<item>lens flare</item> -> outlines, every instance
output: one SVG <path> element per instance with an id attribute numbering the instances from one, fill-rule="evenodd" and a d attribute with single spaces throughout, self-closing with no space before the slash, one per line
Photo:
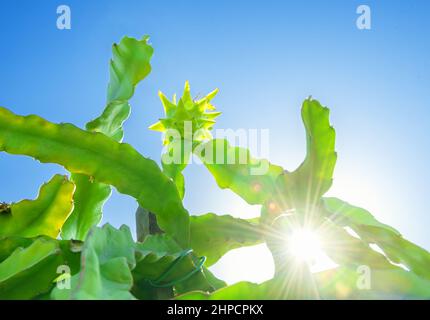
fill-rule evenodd
<path id="1" fill-rule="evenodd" d="M 306 262 L 311 264 L 315 263 L 321 254 L 321 244 L 318 235 L 315 231 L 307 229 L 298 229 L 294 230 L 290 236 L 286 238 L 287 253 L 300 262 Z"/>

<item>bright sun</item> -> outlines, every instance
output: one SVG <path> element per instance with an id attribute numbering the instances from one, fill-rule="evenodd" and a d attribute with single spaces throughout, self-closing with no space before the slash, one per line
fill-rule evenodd
<path id="1" fill-rule="evenodd" d="M 274 273 L 274 267 L 271 254 L 265 244 L 232 250 L 220 259 L 221 260 L 209 269 L 217 276 L 224 279 L 227 283 L 232 284 L 241 281 L 249 281 L 259 283 L 271 279 Z M 299 228 L 291 231 L 291 235 L 284 238 L 285 244 L 284 251 L 298 261 L 306 262 L 312 272 L 318 272 L 333 268 L 337 266 L 324 252 L 322 242 L 325 238 L 319 232 L 305 228 Z"/>
<path id="2" fill-rule="evenodd" d="M 285 247 L 286 253 L 299 263 L 306 262 L 312 272 L 317 272 L 336 267 L 336 265 L 326 254 L 323 249 L 322 241 L 324 240 L 320 233 L 317 231 L 305 228 L 298 228 L 291 231 L 291 234 L 285 238 Z"/>
<path id="3" fill-rule="evenodd" d="M 295 259 L 312 264 L 314 264 L 318 258 L 321 253 L 321 246 L 319 237 L 317 233 L 311 230 L 305 229 L 298 229 L 294 230 L 290 236 L 286 238 L 286 249 L 288 254 L 293 256 Z"/>

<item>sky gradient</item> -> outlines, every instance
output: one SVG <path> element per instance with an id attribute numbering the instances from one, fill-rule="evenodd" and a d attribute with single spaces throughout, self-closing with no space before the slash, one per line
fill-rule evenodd
<path id="1" fill-rule="evenodd" d="M 305 97 L 310 95 L 331 109 L 331 121 L 336 130 L 338 159 L 333 186 L 329 194 L 369 210 L 381 221 L 398 229 L 408 239 L 430 250 L 430 216 L 426 200 L 429 194 L 430 118 L 428 94 L 430 87 L 430 2 L 423 0 L 335 1 L 117 1 L 49 1 L 38 2 L 17 0 L 0 3 L 0 38 L 2 42 L 0 53 L 0 105 L 22 115 L 35 113 L 53 122 L 71 122 L 81 127 L 104 109 L 108 76 L 108 61 L 111 55 L 111 43 L 119 41 L 124 35 L 139 37 L 149 33 L 154 50 L 152 74 L 138 86 L 132 101 L 132 115 L 125 125 L 125 142 L 131 143 L 144 155 L 160 161 L 161 135 L 146 128 L 163 115 L 156 91 L 161 90 L 169 96 L 181 93 L 185 80 L 189 80 L 193 94 L 203 95 L 218 87 L 221 91 L 213 102 L 223 113 L 217 123 L 217 128 L 270 129 L 270 161 L 292 170 L 303 160 L 305 152 L 304 129 L 300 119 L 300 106 Z M 259 207 L 251 207 L 228 190 L 219 190 L 210 174 L 201 166 L 192 165 L 185 171 L 186 187 L 185 207 L 193 214 L 212 212 L 248 218 L 258 216 Z M 40 185 L 53 175 L 64 170 L 57 165 L 42 165 L 32 159 L 0 153 L 0 173 L 4 182 L 0 188 L 0 201 L 18 201 L 23 198 L 34 198 Z M 115 192 L 105 208 L 104 221 L 115 225 L 128 224 L 134 229 L 135 200 Z M 244 271 L 239 256 L 227 256 L 225 262 L 234 277 L 260 281 L 258 270 Z M 56 7 L 61 4 L 69 5 L 72 12 L 72 30 L 56 29 Z M 359 4 L 368 4 L 372 11 L 372 30 L 358 30 L 355 23 Z M 253 256 L 252 250 L 244 249 L 241 254 Z M 260 247 L 263 256 L 268 252 Z"/>

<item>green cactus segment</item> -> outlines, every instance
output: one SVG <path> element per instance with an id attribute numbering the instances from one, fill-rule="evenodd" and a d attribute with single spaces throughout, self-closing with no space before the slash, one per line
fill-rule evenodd
<path id="1" fill-rule="evenodd" d="M 71 286 L 70 290 L 62 290 L 57 287 L 52 291 L 51 298 L 58 300 L 76 299 L 79 300 L 130 300 L 135 298 L 130 292 L 133 282 L 131 271 L 136 265 L 134 250 L 134 244 L 129 227 L 123 226 L 118 230 L 107 224 L 101 228 L 93 228 L 88 235 L 83 246 L 81 256 L 81 270 L 71 278 Z"/>
<path id="2" fill-rule="evenodd" d="M 136 244 L 136 255 L 137 265 L 133 272 L 136 289 L 139 288 L 143 291 L 149 291 L 154 288 L 174 287 L 177 293 L 193 290 L 212 291 L 225 284 L 216 279 L 212 274 L 201 265 L 204 261 L 195 256 L 192 250 L 182 250 L 167 234 L 149 235 L 144 242 Z"/>
<path id="3" fill-rule="evenodd" d="M 424 278 L 430 280 L 430 253 L 423 248 L 405 239 L 401 235 L 397 235 L 391 232 L 386 229 L 362 226 L 357 233 L 368 243 L 372 243 L 378 245 L 392 262 L 402 265 L 419 276 Z"/>
<path id="4" fill-rule="evenodd" d="M 335 150 L 335 133 L 329 122 L 329 109 L 324 107 L 316 100 L 306 99 L 302 107 L 302 118 L 305 126 L 307 137 L 307 155 L 303 163 L 293 172 L 287 172 L 281 167 L 271 164 L 266 160 L 252 159 L 249 150 L 237 147 L 231 147 L 226 140 L 212 140 L 195 148 L 194 152 L 200 157 L 214 177 L 221 188 L 229 188 L 251 204 L 265 204 L 267 212 L 274 211 L 278 213 L 294 208 L 306 209 L 311 203 L 314 207 L 320 198 L 330 187 L 332 183 L 332 178 L 337 156 Z"/>
<path id="5" fill-rule="evenodd" d="M 323 203 L 323 209 L 325 209 L 325 215 L 329 217 L 333 221 L 337 224 L 343 226 L 348 226 L 354 229 L 354 232 L 360 226 L 364 226 L 381 228 L 391 232 L 396 235 L 400 235 L 399 231 L 388 225 L 382 223 L 377 220 L 371 213 L 366 210 L 352 205 L 348 203 L 337 198 L 331 197 L 326 197 L 322 199 Z"/>
<path id="6" fill-rule="evenodd" d="M 188 165 L 191 154 L 192 146 L 192 142 L 187 140 L 180 140 L 169 143 L 166 147 L 165 145 L 166 151 L 162 155 L 161 161 L 164 175 L 165 174 L 174 181 L 177 187 L 177 188 L 182 200 L 185 194 L 185 184 L 184 177 L 182 172 L 186 167 Z"/>
<path id="7" fill-rule="evenodd" d="M 227 215 L 219 216 L 213 213 L 209 213 L 204 215 L 190 217 L 190 243 L 192 247 L 197 255 L 207 257 L 206 266 L 210 266 L 217 262 L 224 254 L 233 249 L 242 247 L 255 245 L 263 242 L 263 236 L 258 226 L 252 222 Z"/>
<path id="8" fill-rule="evenodd" d="M 250 204 L 263 204 L 277 192 L 276 179 L 284 172 L 283 168 L 272 164 L 264 159 L 258 159 L 252 158 L 248 149 L 230 146 L 227 140 L 221 139 L 215 139 L 199 145 L 195 148 L 194 153 L 199 156 L 202 161 L 214 177 L 219 187 L 223 189 L 228 188 L 240 196 Z"/>
<path id="9" fill-rule="evenodd" d="M 348 226 L 358 234 L 362 240 L 369 244 L 374 244 L 380 247 L 391 262 L 403 265 L 419 276 L 430 280 L 430 253 L 426 250 L 403 238 L 397 230 L 376 220 L 369 212 L 361 208 L 353 206 L 341 200 L 334 198 L 325 198 L 324 201 L 327 216 L 338 225 L 344 226 Z"/>
<path id="10" fill-rule="evenodd" d="M 59 275 L 57 272 L 59 266 L 65 264 L 70 265 L 73 261 L 66 260 L 63 256 L 61 250 L 60 242 L 49 238 L 25 239 L 6 239 L 0 239 L 0 247 L 4 247 L 3 242 L 10 244 L 20 242 L 21 245 L 25 242 L 25 246 L 18 245 L 11 255 L 0 263 L 0 299 L 30 299 L 35 298 L 51 290 L 54 285 L 53 280 Z"/>
<path id="11" fill-rule="evenodd" d="M 25 238 L 16 236 L 12 236 L 10 237 L 1 237 L 0 240 L 0 263 L 9 257 L 17 248 L 22 247 L 24 248 L 30 246 L 33 241 L 29 238 Z"/>
<path id="12" fill-rule="evenodd" d="M 41 235 L 46 235 L 55 239 L 60 232 L 60 230 L 73 208 L 73 203 L 72 199 L 75 188 L 74 184 L 67 179 L 67 177 L 60 175 L 55 175 L 50 181 L 42 186 L 36 200 L 23 200 L 10 206 L 10 213 L 0 215 L 0 236 L 10 236 L 33 237 Z"/>
<path id="13" fill-rule="evenodd" d="M 130 107 L 127 101 L 134 95 L 135 86 L 149 74 L 151 70 L 150 60 L 153 54 L 153 49 L 148 43 L 149 37 L 145 36 L 142 40 L 138 40 L 128 37 L 124 37 L 119 44 L 114 44 L 112 49 L 113 57 L 110 63 L 110 81 L 108 87 L 107 102 L 107 106 L 102 115 L 87 124 L 87 130 L 95 132 L 101 132 L 117 141 L 121 141 L 123 136 L 123 131 L 122 127 L 123 123 L 128 117 L 130 113 Z"/>
<path id="14" fill-rule="evenodd" d="M 366 276 L 360 271 L 346 267 L 341 267 L 321 272 L 313 275 L 313 279 L 308 279 L 312 288 L 308 294 L 301 295 L 302 287 L 293 288 L 289 287 L 285 284 L 285 279 L 275 278 L 260 284 L 248 282 L 240 282 L 233 285 L 222 288 L 211 293 L 206 293 L 199 291 L 190 292 L 176 297 L 176 300 L 237 300 L 239 296 L 243 300 L 254 300 L 295 299 L 302 296 L 302 299 L 312 299 L 316 298 L 321 299 L 430 299 L 430 282 L 417 276 L 412 273 L 399 268 L 391 269 L 369 269 L 370 277 L 365 279 Z"/>
<path id="15" fill-rule="evenodd" d="M 145 36 L 140 40 L 128 37 L 124 37 L 119 44 L 114 44 L 112 50 L 113 58 L 110 63 L 110 81 L 108 87 L 108 91 L 107 98 L 108 102 L 115 101 L 128 100 L 134 95 L 135 86 L 151 72 L 151 67 L 150 63 L 153 53 L 153 48 L 148 44 L 149 36 Z"/>
<path id="16" fill-rule="evenodd" d="M 351 235 L 343 228 L 336 225 L 330 221 L 326 220 L 320 229 L 322 234 L 321 249 L 335 262 L 340 265 L 356 268 L 362 265 L 366 265 L 372 268 L 385 269 L 391 269 L 395 268 L 384 255 L 372 249 L 366 242 Z"/>
<path id="17" fill-rule="evenodd" d="M 153 49 L 148 43 L 148 37 L 138 40 L 128 37 L 124 37 L 119 44 L 114 44 L 112 50 L 113 58 L 110 63 L 110 81 L 108 87 L 107 105 L 101 116 L 87 124 L 87 130 L 94 132 L 100 132 L 112 138 L 117 141 L 121 141 L 123 137 L 123 124 L 129 116 L 131 110 L 128 100 L 133 96 L 136 85 L 141 81 L 150 73 L 151 69 L 150 61 L 153 54 Z M 62 235 L 63 239 L 75 239 L 84 240 L 91 227 L 98 224 L 101 220 L 103 206 L 111 194 L 111 190 L 110 186 L 94 182 L 87 176 L 79 174 L 72 174 L 72 180 L 75 182 L 77 190 L 74 197 L 75 207 L 67 222 L 64 227 Z"/>
<path id="18" fill-rule="evenodd" d="M 189 239 L 189 216 L 183 205 L 175 186 L 161 171 L 155 162 L 142 156 L 129 145 L 116 142 L 102 134 L 86 132 L 70 124 L 55 125 L 35 115 L 24 117 L 15 115 L 6 109 L 0 107 L 0 150 L 10 153 L 31 156 L 44 163 L 56 163 L 61 165 L 71 172 L 84 174 L 94 178 L 96 182 L 113 185 L 120 192 L 135 197 L 141 206 L 156 214 L 159 225 L 163 230 L 171 235 L 182 247 L 187 247 Z"/>
<path id="19" fill-rule="evenodd" d="M 225 282 L 215 277 L 206 267 L 202 266 L 199 270 L 186 280 L 179 283 L 175 286 L 175 292 L 176 296 L 187 292 L 194 291 L 213 292 L 228 285 Z M 201 265 L 201 259 L 194 263 L 194 270 Z"/>
<path id="20" fill-rule="evenodd" d="M 259 284 L 248 282 L 239 282 L 230 286 L 225 287 L 218 290 L 212 293 L 197 292 L 191 292 L 178 296 L 175 300 L 236 300 L 239 298 L 242 300 L 270 300 L 279 298 L 279 293 L 273 289 L 272 281 L 268 281 L 261 284 Z"/>
<path id="21" fill-rule="evenodd" d="M 120 101 L 115 101 L 108 104 L 101 116 L 90 122 L 86 123 L 86 130 L 93 132 L 100 132 L 110 137 L 116 141 L 122 141 L 124 135 L 123 128 L 123 124 L 128 118 L 131 112 L 131 107 L 128 102 Z"/>
<path id="22" fill-rule="evenodd" d="M 304 101 L 302 108 L 302 119 L 306 130 L 307 154 L 303 163 L 293 173 L 286 172 L 278 179 L 279 190 L 277 202 L 279 206 L 283 209 L 299 208 L 308 211 L 317 204 L 323 194 L 328 191 L 331 186 L 333 173 L 337 159 L 337 155 L 335 151 L 335 131 L 330 124 L 329 117 L 329 109 L 323 106 L 316 100 L 309 98 Z"/>
<path id="23" fill-rule="evenodd" d="M 216 290 L 213 291 L 215 291 L 227 286 L 227 283 L 221 279 L 217 278 L 208 268 L 204 267 L 203 268 L 203 272 L 206 279 L 211 286 Z M 187 292 L 191 291 L 192 290 L 187 290 Z"/>
<path id="24" fill-rule="evenodd" d="M 315 275 L 315 282 L 318 287 L 320 298 L 325 299 L 397 299 L 430 299 L 430 281 L 423 279 L 412 273 L 399 268 L 387 270 L 375 269 L 369 269 L 367 275 L 354 269 L 343 267 L 338 268 L 322 272 Z"/>
<path id="25" fill-rule="evenodd" d="M 103 206 L 106 200 L 111 194 L 111 190 L 110 186 L 92 181 L 90 177 L 82 174 L 72 174 L 73 181 L 77 187 L 74 196 L 74 208 L 71 214 L 63 226 L 61 234 L 62 239 L 71 239 L 83 241 L 91 228 L 99 223 L 102 218 L 102 212 Z"/>
<path id="26" fill-rule="evenodd" d="M 139 282 L 143 280 L 150 281 L 155 286 L 162 287 L 169 283 L 173 286 L 176 280 L 181 278 L 195 268 L 195 267 L 191 258 L 191 253 L 186 254 L 182 260 L 182 251 L 179 247 L 177 250 L 171 251 L 165 249 L 163 250 L 152 248 L 148 250 L 143 247 L 138 246 L 136 250 L 138 262 L 136 269 L 133 270 L 135 281 Z M 169 269 L 172 264 L 175 264 L 175 268 L 162 279 L 163 280 L 157 280 L 164 275 Z M 158 235 L 154 236 L 149 236 L 148 240 L 153 242 L 151 238 L 156 238 L 158 242 L 161 237 L 163 236 Z"/>

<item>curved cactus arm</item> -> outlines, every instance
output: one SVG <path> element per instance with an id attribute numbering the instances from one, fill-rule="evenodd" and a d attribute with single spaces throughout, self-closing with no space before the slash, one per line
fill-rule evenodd
<path id="1" fill-rule="evenodd" d="M 190 245 L 198 256 L 207 256 L 206 264 L 207 268 L 215 263 L 226 253 L 231 250 L 245 246 L 252 246 L 263 242 L 263 235 L 258 225 L 252 222 L 227 215 L 219 216 L 210 212 L 208 214 L 190 217 Z"/>
<path id="2" fill-rule="evenodd" d="M 306 211 L 310 211 L 312 207 L 317 205 L 321 197 L 331 186 L 333 173 L 337 158 L 335 150 L 335 131 L 330 124 L 329 117 L 329 109 L 323 106 L 316 100 L 309 98 L 303 102 L 301 114 L 306 131 L 307 153 L 305 159 L 299 167 L 293 172 L 285 172 L 278 180 L 279 191 L 277 195 L 280 198 L 276 201 L 283 209 L 296 208 L 300 208 Z"/>
<path id="3" fill-rule="evenodd" d="M 357 207 L 350 204 L 340 199 L 333 197 L 324 197 L 322 200 L 323 207 L 325 215 L 332 221 L 339 225 L 344 226 L 348 226 L 355 230 L 359 226 L 365 226 L 381 228 L 386 230 L 392 232 L 397 235 L 401 233 L 394 228 L 388 225 L 384 224 L 380 222 L 368 211 L 362 208 Z"/>
<path id="4" fill-rule="evenodd" d="M 110 81 L 108 87 L 108 91 L 107 98 L 108 102 L 115 101 L 128 100 L 133 96 L 136 85 L 151 72 L 150 60 L 153 54 L 153 49 L 148 43 L 150 37 L 146 35 L 140 40 L 128 37 L 123 37 L 119 44 L 114 44 L 112 50 L 113 54 L 113 58 L 110 63 Z"/>
<path id="5" fill-rule="evenodd" d="M 62 239 L 84 240 L 90 229 L 101 221 L 102 217 L 102 210 L 104 204 L 111 194 L 111 190 L 110 186 L 92 181 L 89 176 L 82 174 L 72 174 L 72 179 L 76 186 L 76 190 L 73 198 L 74 200 L 74 209 L 63 226 L 61 233 Z"/>
<path id="6" fill-rule="evenodd" d="M 54 280 L 59 276 L 58 267 L 63 265 L 67 265 L 72 273 L 75 271 L 78 263 L 79 253 L 72 253 L 67 244 L 47 237 L 41 237 L 32 239 L 26 238 L 13 237 L 0 239 L 0 249 L 15 249 L 10 255 L 0 263 L 0 299 L 30 299 L 35 298 L 50 291 L 54 285 Z M 6 253 L 2 251 L 1 254 Z"/>
<path id="7" fill-rule="evenodd" d="M 369 268 L 366 276 L 362 271 L 344 267 L 338 268 L 322 272 L 314 275 L 319 291 L 320 298 L 325 299 L 391 299 L 430 299 L 430 281 L 419 277 L 415 274 L 399 268 L 386 270 Z"/>
<path id="8" fill-rule="evenodd" d="M 357 232 L 366 242 L 378 245 L 383 251 L 390 261 L 404 266 L 409 270 L 421 277 L 430 280 L 430 253 L 423 248 L 405 239 L 401 236 L 389 231 L 386 229 L 362 226 Z"/>
<path id="9" fill-rule="evenodd" d="M 148 43 L 148 37 L 138 40 L 128 37 L 124 37 L 119 44 L 114 44 L 112 50 L 113 58 L 110 63 L 110 81 L 108 87 L 107 105 L 101 116 L 87 124 L 87 130 L 94 132 L 100 132 L 112 138 L 117 141 L 121 141 L 123 137 L 123 124 L 129 116 L 130 112 L 130 107 L 128 100 L 133 96 L 136 85 L 141 81 L 150 73 L 151 69 L 150 61 L 153 53 L 153 49 Z M 110 186 L 92 181 L 90 177 L 80 174 L 72 174 L 72 179 L 76 185 L 76 192 L 74 197 L 75 207 L 63 229 L 62 235 L 63 239 L 73 239 L 84 240 L 91 227 L 98 224 L 101 220 L 103 206 L 111 194 L 111 190 Z"/>
<path id="10" fill-rule="evenodd" d="M 386 269 L 396 268 L 384 255 L 372 249 L 366 242 L 351 235 L 343 228 L 335 224 L 329 220 L 325 220 L 324 224 L 320 227 L 321 235 L 321 247 L 334 262 L 342 266 L 355 267 L 362 265 L 366 265 L 373 268 Z"/>
<path id="11" fill-rule="evenodd" d="M 229 142 L 224 139 L 214 139 L 201 144 L 194 149 L 194 153 L 199 157 L 214 177 L 219 187 L 223 189 L 228 188 L 237 194 L 250 204 L 263 204 L 277 192 L 276 180 L 284 171 L 282 167 L 274 165 L 263 159 L 256 159 L 252 157 L 248 149 L 230 146 Z"/>
<path id="12" fill-rule="evenodd" d="M 226 140 L 217 139 L 201 144 L 195 148 L 194 153 L 198 155 L 215 178 L 220 188 L 229 188 L 251 204 L 264 204 L 269 201 L 275 203 L 279 208 L 286 209 L 298 207 L 302 208 L 310 203 L 315 205 L 323 194 L 330 188 L 332 181 L 332 176 L 337 156 L 335 150 L 335 131 L 330 125 L 328 108 L 324 107 L 316 100 L 306 99 L 302 107 L 302 118 L 305 126 L 307 139 L 307 154 L 305 159 L 298 169 L 293 172 L 287 172 L 282 167 L 271 164 L 266 160 L 252 158 L 248 149 L 230 146 Z"/>
<path id="13" fill-rule="evenodd" d="M 11 205 L 8 212 L 0 214 L 0 236 L 10 236 L 33 237 L 41 235 L 45 235 L 56 238 L 60 232 L 60 230 L 73 208 L 73 201 L 72 199 L 75 188 L 74 184 L 67 179 L 67 177 L 60 175 L 55 175 L 50 181 L 42 186 L 36 200 L 24 200 Z"/>
<path id="14" fill-rule="evenodd" d="M 119 192 L 127 194 L 136 198 L 141 206 L 156 214 L 158 223 L 163 230 L 171 235 L 182 247 L 187 247 L 189 239 L 189 215 L 182 205 L 182 201 L 174 184 L 161 171 L 155 162 L 142 156 L 133 148 L 129 145 L 116 142 L 102 134 L 86 132 L 70 124 L 55 125 L 35 115 L 24 117 L 16 115 L 4 108 L 0 108 L 0 150 L 10 153 L 31 156 L 42 162 L 60 164 L 72 173 L 81 173 L 94 178 L 98 182 L 115 186 Z"/>
<path id="15" fill-rule="evenodd" d="M 87 130 L 95 132 L 101 132 L 117 141 L 121 141 L 123 136 L 123 130 L 122 126 L 124 122 L 128 117 L 130 113 L 130 108 L 128 101 L 134 95 L 135 86 L 149 74 L 151 70 L 150 60 L 153 54 L 153 49 L 148 43 L 149 37 L 145 36 L 141 40 L 125 37 L 121 40 L 119 44 L 114 44 L 112 50 L 113 57 L 110 63 L 110 79 L 108 87 L 107 102 L 107 106 L 101 115 L 86 125 Z"/>
<path id="16" fill-rule="evenodd" d="M 376 244 L 382 249 L 387 257 L 393 262 L 398 264 L 402 264 L 419 276 L 430 280 L 430 253 L 426 250 L 403 238 L 401 234 L 395 229 L 385 224 L 381 223 L 374 218 L 371 213 L 361 208 L 353 206 L 348 203 L 336 198 L 324 198 L 323 202 L 326 215 L 335 223 L 342 226 L 348 226 L 358 234 L 363 241 L 370 244 Z"/>
<path id="17" fill-rule="evenodd" d="M 91 177 L 84 174 L 71 173 L 71 178 L 76 186 L 76 191 L 74 197 L 74 208 L 72 212 L 63 227 L 61 235 L 62 239 L 68 240 L 72 239 L 77 240 L 84 240 L 92 226 L 99 224 L 102 218 L 103 207 L 111 194 L 111 187 L 105 184 L 92 181 Z"/>

